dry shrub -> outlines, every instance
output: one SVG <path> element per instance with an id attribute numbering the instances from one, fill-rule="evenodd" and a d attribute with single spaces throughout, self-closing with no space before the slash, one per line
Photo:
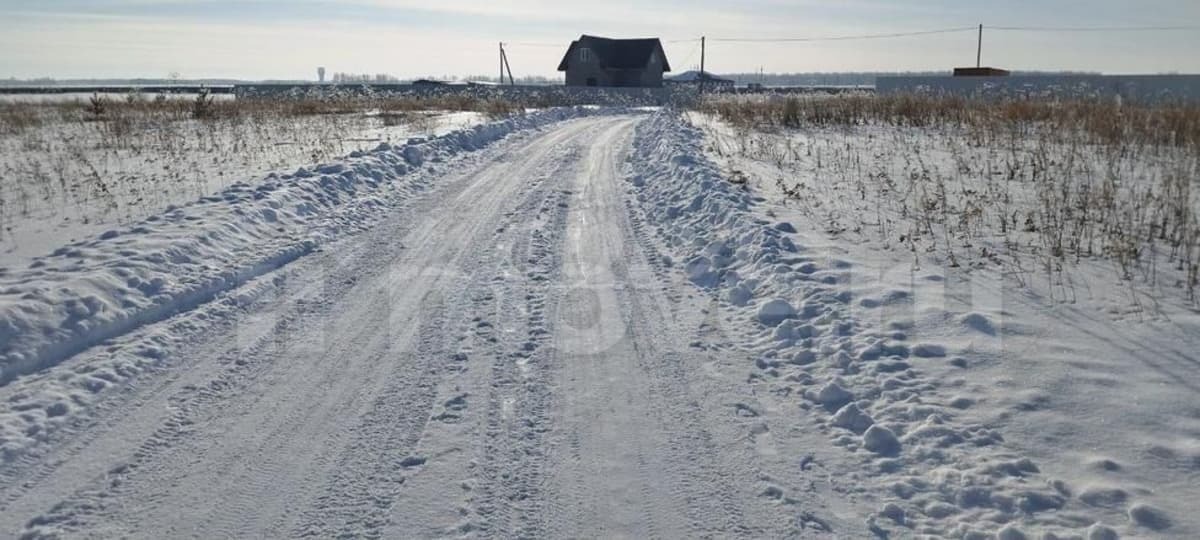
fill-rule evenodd
<path id="1" fill-rule="evenodd" d="M 6 103 L 0 103 L 0 135 L 14 135 L 22 133 L 27 130 L 38 125 L 42 122 L 40 111 L 22 104 Z"/>
<path id="2" fill-rule="evenodd" d="M 489 119 L 500 119 L 509 117 L 523 112 L 522 108 L 509 101 L 503 100 L 497 100 L 493 99 L 485 102 L 482 107 L 482 111 Z"/>
<path id="3" fill-rule="evenodd" d="M 409 112 L 399 112 L 383 111 L 378 116 L 384 126 L 390 127 L 397 126 L 406 125 L 414 122 L 414 114 Z"/>

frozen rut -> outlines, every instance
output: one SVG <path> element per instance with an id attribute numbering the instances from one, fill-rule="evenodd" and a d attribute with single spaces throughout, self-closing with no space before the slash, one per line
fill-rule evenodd
<path id="1" fill-rule="evenodd" d="M 775 536 L 797 532 L 796 510 L 760 493 L 763 470 L 796 460 L 764 449 L 747 435 L 738 394 L 750 390 L 726 385 L 717 353 L 689 345 L 704 319 L 704 303 L 650 251 L 637 211 L 630 203 L 623 171 L 639 116 L 609 116 L 568 121 L 479 152 L 478 158 L 447 165 L 436 189 L 376 225 L 279 270 L 271 288 L 238 315 L 236 323 L 216 328 L 171 361 L 172 369 L 146 376 L 70 430 L 52 450 L 9 466 L 0 493 L 0 529 L 10 534 L 104 537 L 586 537 Z"/>

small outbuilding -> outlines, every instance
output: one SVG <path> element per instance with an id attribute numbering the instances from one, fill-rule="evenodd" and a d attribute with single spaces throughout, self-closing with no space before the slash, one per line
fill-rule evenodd
<path id="1" fill-rule="evenodd" d="M 990 67 L 962 67 L 953 69 L 953 77 L 1000 77 L 1010 75 L 1009 71 L 1002 69 Z"/>
<path id="2" fill-rule="evenodd" d="M 706 71 L 690 70 L 676 76 L 671 77 L 664 82 L 669 85 L 693 85 L 698 86 L 702 85 L 706 88 L 732 88 L 736 85 L 734 80 L 722 78 Z"/>
<path id="3" fill-rule="evenodd" d="M 565 72 L 566 86 L 617 87 L 661 87 L 663 83 L 663 74 L 671 70 L 659 38 L 633 39 L 615 39 L 584 35 L 571 43 L 558 67 L 558 71 Z"/>

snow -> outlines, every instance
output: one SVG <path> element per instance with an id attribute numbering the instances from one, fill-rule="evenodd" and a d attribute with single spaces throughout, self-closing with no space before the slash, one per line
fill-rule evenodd
<path id="1" fill-rule="evenodd" d="M 760 431 L 751 442 L 744 431 L 758 409 L 750 391 L 707 376 L 694 362 L 724 371 L 724 355 L 694 348 L 700 303 L 686 299 L 648 245 L 644 220 L 631 214 L 622 173 L 638 116 L 575 119 L 516 134 L 476 152 L 455 155 L 409 175 L 430 180 L 426 191 L 397 205 L 368 229 L 325 244 L 320 249 L 247 284 L 260 295 L 243 307 L 223 308 L 219 299 L 83 352 L 43 372 L 50 380 L 130 351 L 164 334 L 190 339 L 161 344 L 163 363 L 113 391 L 15 461 L 2 465 L 0 528 L 15 534 L 136 536 L 146 530 L 171 537 L 218 530 L 233 536 L 397 537 L 416 536 L 727 536 L 750 530 L 769 536 L 842 526 L 841 518 L 823 513 L 824 502 L 755 472 L 799 463 L 784 452 L 760 454 L 786 433 Z M 0 388 L 5 398 L 51 384 L 38 373 Z"/>
<path id="2" fill-rule="evenodd" d="M 955 265 L 883 244 L 848 228 L 862 208 L 839 208 L 832 175 L 853 179 L 852 169 L 797 170 L 773 160 L 720 152 L 714 126 L 672 111 L 550 110 L 351 153 L 344 158 L 236 183 L 196 201 L 89 234 L 0 277 L 0 528 L 27 535 L 179 536 L 214 530 L 230 536 L 727 537 L 1058 538 L 1195 537 L 1200 424 L 1196 403 L 1200 318 L 1175 288 L 1143 289 L 1140 298 L 1158 300 L 1154 310 L 1129 308 L 1127 286 L 1100 261 L 1080 261 L 1074 302 L 987 265 Z M 778 177 L 808 182 L 814 193 L 797 204 L 780 195 Z M 864 144 L 856 135 L 814 133 L 849 145 Z"/>
<path id="3" fill-rule="evenodd" d="M 863 435 L 863 447 L 867 450 L 880 455 L 889 456 L 894 456 L 900 453 L 901 448 L 901 444 L 899 440 L 891 430 L 876 423 L 872 425 L 866 431 Z"/>
<path id="4" fill-rule="evenodd" d="M 796 349 L 816 352 L 813 365 L 765 363 L 766 388 L 776 394 L 799 380 L 822 406 L 806 410 L 813 414 L 830 414 L 831 442 L 854 454 L 858 448 L 896 451 L 895 461 L 877 459 L 879 471 L 854 489 L 883 503 L 873 525 L 903 537 L 915 534 L 950 536 L 987 532 L 1002 536 L 1192 537 L 1200 526 L 1189 506 L 1195 498 L 1197 431 L 1194 381 L 1200 367 L 1200 318 L 1179 288 L 1124 283 L 1104 260 L 1085 260 L 1069 271 L 1076 298 L 1064 303 L 1061 291 L 1036 280 L 1018 282 L 988 266 L 965 268 L 934 260 L 914 264 L 910 255 L 852 231 L 855 213 L 875 210 L 843 208 L 833 177 L 853 182 L 856 169 L 827 161 L 820 170 L 796 169 L 766 154 L 723 151 L 732 139 L 752 137 L 694 115 L 685 126 L 660 117 L 646 137 L 657 141 L 638 163 L 681 164 L 641 167 L 644 200 L 662 209 L 661 232 L 683 253 L 721 237 L 735 242 L 738 259 L 714 280 L 729 291 L 752 279 L 755 299 L 784 298 L 813 319 L 813 337 L 799 341 L 777 332 L 761 338 L 761 353 L 784 359 Z M 891 134 L 863 130 L 811 130 L 797 135 L 805 144 L 877 148 L 894 139 L 921 137 L 920 130 Z M 779 190 L 779 177 L 811 186 L 801 201 L 789 203 Z M 925 168 L 950 166 L 933 149 L 943 134 L 930 133 L 922 153 Z M 793 224 L 796 255 L 782 248 L 775 223 Z M 692 213 L 670 211 L 676 202 L 700 195 L 706 200 Z M 861 442 L 838 434 L 861 429 L 869 420 L 881 428 Z M 739 171 L 750 179 L 746 189 L 722 180 L 722 171 Z M 837 387 L 858 400 L 838 409 L 825 405 L 846 398 Z M 746 308 L 727 295 L 732 321 Z M 703 150 L 711 164 L 693 157 Z M 899 441 L 893 448 L 885 428 Z"/>
<path id="5" fill-rule="evenodd" d="M 875 425 L 874 421 L 870 416 L 863 412 L 853 403 L 849 403 L 843 407 L 832 417 L 831 421 L 832 425 L 849 430 L 857 434 L 862 434 Z"/>
<path id="6" fill-rule="evenodd" d="M 480 125 L 431 138 L 415 138 L 398 147 L 383 142 L 369 152 L 354 151 L 344 159 L 283 174 L 272 173 L 249 183 L 238 182 L 217 193 L 126 226 L 112 228 L 92 238 L 69 244 L 34 259 L 29 267 L 0 273 L 0 385 L 10 384 L 18 377 L 43 371 L 86 349 L 210 301 L 300 257 L 345 234 L 365 229 L 394 205 L 427 189 L 428 180 L 411 174 L 431 162 L 442 162 L 454 155 L 481 148 L 513 132 L 531 129 L 589 111 L 562 108 Z M 0 412 L 0 447 L 10 460 L 50 428 L 40 423 L 63 416 L 74 405 L 32 394 L 9 404 L 9 410 Z M 63 386 L 85 388 L 90 395 L 132 377 L 161 361 L 161 351 L 152 345 L 137 349 L 133 363 L 123 359 L 112 365 L 89 365 L 86 369 L 59 380 Z M 43 410 L 42 420 L 28 417 L 31 404 Z M 253 301 L 253 293 L 239 302 Z"/>
<path id="7" fill-rule="evenodd" d="M 766 326 L 778 326 L 785 321 L 796 316 L 794 308 L 789 304 L 787 300 L 780 298 L 776 298 L 765 302 L 758 308 L 757 318 L 759 322 Z"/>
<path id="8" fill-rule="evenodd" d="M 413 114 L 413 120 L 391 126 L 374 120 L 371 115 L 326 115 L 202 121 L 132 118 L 121 133 L 121 123 L 48 121 L 19 133 L 0 135 L 0 189 L 0 269 L 23 266 L 59 246 L 99 235 L 110 228 L 128 225 L 240 183 L 253 187 L 270 173 L 283 174 L 302 164 L 313 164 L 355 152 L 368 152 L 383 143 L 401 144 L 411 138 L 437 136 L 487 122 L 483 114 L 471 112 L 427 111 Z M 50 96 L 56 101 L 82 99 L 70 94 Z M 37 98 L 17 95 L 9 98 Z"/>

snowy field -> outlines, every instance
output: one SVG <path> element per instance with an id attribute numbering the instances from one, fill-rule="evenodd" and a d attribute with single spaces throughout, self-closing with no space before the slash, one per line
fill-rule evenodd
<path id="1" fill-rule="evenodd" d="M 0 95 L 0 228 L 0 267 L 23 264 L 70 241 L 87 238 L 219 191 L 235 183 L 252 181 L 271 172 L 290 172 L 302 165 L 319 163 L 386 142 L 403 142 L 412 137 L 439 135 L 487 120 L 485 114 L 469 111 L 405 111 L 401 113 L 373 110 L 369 103 L 341 113 L 299 114 L 270 108 L 208 118 L 194 119 L 189 108 L 196 95 L 171 95 L 168 99 L 181 103 L 178 107 L 147 107 L 148 96 L 103 95 L 108 111 L 91 115 L 91 95 Z M 231 95 L 213 95 L 215 101 L 231 101 Z"/>
<path id="2" fill-rule="evenodd" d="M 90 181 L 5 184 L 6 197 L 41 186 L 7 234 L 42 247 L 6 247 L 0 277 L 0 530 L 15 537 L 436 537 L 1057 538 L 1193 538 L 1200 534 L 1194 503 L 1200 496 L 1200 324 L 1195 299 L 1197 146 L 1186 110 L 1167 137 L 1148 127 L 1160 114 L 1122 111 L 1121 132 L 1064 131 L 1060 115 L 1039 110 L 1006 113 L 1016 124 L 993 130 L 970 111 L 850 97 L 775 109 L 548 109 L 492 121 L 480 113 L 428 114 L 392 127 L 376 113 L 314 117 L 272 127 L 186 118 L 172 128 L 208 143 L 173 150 L 195 175 L 172 176 L 130 148 L 155 148 L 142 129 L 111 149 L 100 122 L 51 123 L 2 134 L 30 172 L 55 143 L 89 150 L 82 162 L 114 164 Z M 102 184 L 141 186 L 107 199 Z M 30 228 L 73 231 L 48 240 Z M 268 150 L 260 138 L 297 142 Z"/>
<path id="3" fill-rule="evenodd" d="M 1194 123 L 1172 135 L 1178 143 L 1141 139 L 1131 130 L 1112 142 L 1034 123 L 987 128 L 932 122 L 867 121 L 853 127 L 817 121 L 792 129 L 761 121 L 750 127 L 711 108 L 687 117 L 703 133 L 706 152 L 723 174 L 763 200 L 763 211 L 798 228 L 797 241 L 827 265 L 854 269 L 815 280 L 838 284 L 856 318 L 877 324 L 878 345 L 857 355 L 907 357 L 898 378 L 862 372 L 853 364 L 826 372 L 852 394 L 870 396 L 838 410 L 829 421 L 837 427 L 861 416 L 890 418 L 888 426 L 920 447 L 907 455 L 898 475 L 878 475 L 879 486 L 917 504 L 904 523 L 920 532 L 923 520 L 958 522 L 956 528 L 931 527 L 927 533 L 956 537 L 987 522 L 1007 523 L 1015 511 L 1031 528 L 1068 536 L 1101 529 L 1097 522 L 1131 537 L 1194 537 L 1199 529 L 1193 511 L 1200 460 L 1200 395 L 1194 382 L 1200 371 L 1200 317 L 1197 313 L 1195 252 L 1199 247 L 1200 146 L 1183 139 Z M 1050 487 L 1045 500 L 1032 500 L 1021 507 L 1023 490 Z M 888 384 L 920 387 L 916 401 L 907 393 L 889 396 Z M 841 430 L 833 430 L 834 443 L 857 447 Z M 995 435 L 993 442 L 973 438 L 979 434 Z M 973 451 L 955 455 L 964 442 Z M 1015 465 L 996 468 L 1006 457 Z M 913 403 L 927 406 L 914 415 Z"/>

